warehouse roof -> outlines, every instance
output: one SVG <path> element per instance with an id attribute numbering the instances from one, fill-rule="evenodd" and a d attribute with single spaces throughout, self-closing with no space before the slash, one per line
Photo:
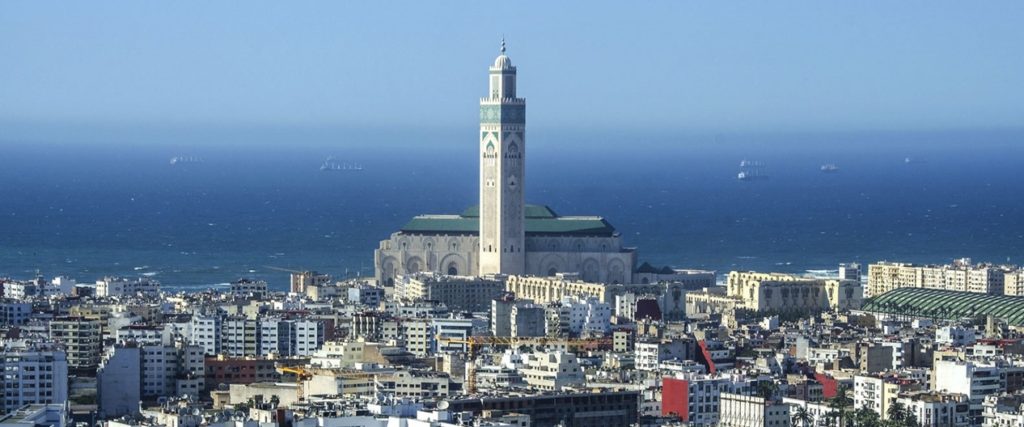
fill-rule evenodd
<path id="1" fill-rule="evenodd" d="M 862 307 L 864 311 L 877 313 L 900 314 L 918 317 L 928 317 L 944 319 L 952 319 L 988 315 L 1001 319 L 1012 325 L 1024 325 L 1024 297 L 1019 297 L 923 288 L 900 288 L 868 299 Z"/>

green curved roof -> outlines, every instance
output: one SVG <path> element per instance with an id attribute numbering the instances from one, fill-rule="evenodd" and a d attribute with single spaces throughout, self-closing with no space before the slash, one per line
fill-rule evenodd
<path id="1" fill-rule="evenodd" d="M 900 314 L 922 317 L 931 317 L 945 319 L 956 319 L 984 315 L 989 315 L 1003 320 L 1012 325 L 1024 325 L 1024 297 L 1018 297 L 922 288 L 901 288 L 867 299 L 861 310 L 869 312 Z"/>
<path id="2" fill-rule="evenodd" d="M 613 236 L 616 232 L 614 227 L 603 218 L 594 216 L 559 216 L 547 206 L 533 205 L 525 205 L 524 210 L 525 233 L 529 235 L 576 236 Z M 410 220 L 400 231 L 404 233 L 415 234 L 479 234 L 479 210 L 477 206 L 471 206 L 460 215 L 419 215 Z"/>

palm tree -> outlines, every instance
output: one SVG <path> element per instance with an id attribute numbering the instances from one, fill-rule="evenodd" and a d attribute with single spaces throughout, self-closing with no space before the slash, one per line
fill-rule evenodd
<path id="1" fill-rule="evenodd" d="M 773 381 L 762 381 L 757 384 L 758 395 L 766 400 L 771 399 L 775 395 L 778 390 L 778 385 Z"/>
<path id="2" fill-rule="evenodd" d="M 795 411 L 792 418 L 792 422 L 794 426 L 804 427 L 808 427 L 813 422 L 813 418 L 810 413 L 805 406 L 798 406 Z"/>
<path id="3" fill-rule="evenodd" d="M 881 427 L 882 425 L 879 414 L 870 409 L 864 407 L 854 410 L 853 417 L 854 423 L 856 427 Z"/>
<path id="4" fill-rule="evenodd" d="M 830 400 L 829 407 L 833 410 L 829 411 L 830 419 L 836 419 L 837 421 L 836 425 L 839 427 L 843 427 L 848 416 L 847 409 L 852 402 L 848 395 L 848 387 L 844 386 L 840 386 L 835 397 Z"/>
<path id="5" fill-rule="evenodd" d="M 904 420 L 903 422 L 905 427 L 920 427 L 921 424 L 917 417 L 915 413 L 907 411 L 905 411 Z"/>
<path id="6" fill-rule="evenodd" d="M 897 424 L 901 424 L 906 420 L 907 412 L 903 404 L 899 402 L 892 402 L 889 407 L 887 411 L 887 415 L 889 420 Z"/>

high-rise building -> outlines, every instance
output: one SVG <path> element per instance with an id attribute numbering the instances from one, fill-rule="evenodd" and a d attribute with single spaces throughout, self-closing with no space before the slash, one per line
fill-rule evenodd
<path id="1" fill-rule="evenodd" d="M 0 412 L 7 413 L 28 404 L 64 404 L 68 398 L 68 363 L 64 352 L 48 345 L 34 344 L 23 341 L 11 341 L 5 343 L 0 354 L 0 372 L 3 372 L 3 387 L 6 391 L 0 399 Z"/>
<path id="2" fill-rule="evenodd" d="M 87 369 L 96 368 L 99 363 L 102 349 L 102 323 L 97 319 L 74 316 L 54 318 L 50 323 L 50 337 L 56 342 L 63 346 L 67 357 L 68 366 L 72 368 Z"/>
<path id="3" fill-rule="evenodd" d="M 315 271 L 304 271 L 290 274 L 290 292 L 295 293 L 305 293 L 308 287 L 321 286 L 327 284 L 331 281 L 331 276 L 325 274 L 321 274 Z"/>

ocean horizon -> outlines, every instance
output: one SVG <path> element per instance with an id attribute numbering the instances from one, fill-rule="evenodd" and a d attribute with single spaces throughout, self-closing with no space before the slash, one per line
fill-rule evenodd
<path id="1" fill-rule="evenodd" d="M 62 129 L 34 133 L 23 131 L 0 137 L 0 202 L 0 277 L 70 276 L 84 283 L 109 275 L 154 277 L 169 289 L 206 288 L 245 277 L 267 280 L 274 290 L 287 288 L 287 269 L 320 271 L 340 277 L 372 274 L 374 247 L 418 213 L 457 213 L 476 203 L 478 167 L 473 127 L 450 130 L 369 129 L 355 130 L 168 132 L 121 130 L 77 135 Z M 638 261 L 683 268 L 829 273 L 841 262 L 899 261 L 942 264 L 960 256 L 993 263 L 1020 263 L 1024 242 L 1024 186 L 1019 178 L 1024 131 L 749 133 L 607 132 L 528 129 L 526 202 L 547 205 L 562 215 L 601 215 L 615 226 L 628 246 L 638 247 Z M 760 180 L 738 181 L 742 160 L 756 162 Z M 360 166 L 362 170 L 322 171 L 320 167 L 329 156 L 335 162 Z M 186 156 L 198 161 L 170 165 L 174 156 Z M 820 170 L 826 163 L 838 166 L 833 173 Z"/>

